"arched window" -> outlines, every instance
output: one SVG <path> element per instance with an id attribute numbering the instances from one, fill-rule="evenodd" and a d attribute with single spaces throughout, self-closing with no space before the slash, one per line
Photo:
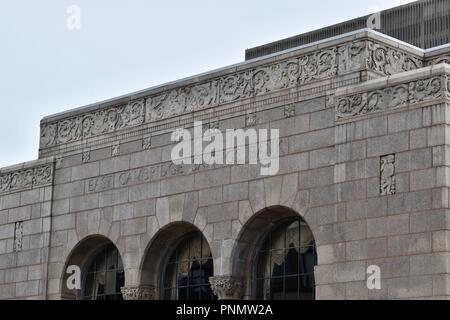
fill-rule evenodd
<path id="1" fill-rule="evenodd" d="M 108 244 L 100 249 L 88 266 L 83 288 L 83 299 L 88 300 L 122 300 L 122 295 L 120 290 L 124 285 L 124 279 L 125 281 L 123 266 L 118 250 L 113 244 Z"/>
<path id="2" fill-rule="evenodd" d="M 299 218 L 297 219 L 290 219 L 281 223 L 267 233 L 263 240 L 256 257 L 255 274 L 255 283 L 256 299 L 285 300 L 311 300 L 315 298 L 314 283 L 314 266 L 316 263 L 316 252 L 315 243 L 312 232 L 306 222 Z"/>
<path id="3" fill-rule="evenodd" d="M 210 287 L 209 277 L 213 276 L 213 261 L 210 249 L 208 244 L 200 232 L 195 232 L 182 239 L 173 249 L 169 256 L 165 266 L 162 278 L 162 298 L 169 300 L 213 300 L 215 297 Z"/>

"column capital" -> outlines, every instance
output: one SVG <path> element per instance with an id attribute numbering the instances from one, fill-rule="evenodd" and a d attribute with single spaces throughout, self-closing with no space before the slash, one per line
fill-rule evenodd
<path id="1" fill-rule="evenodd" d="M 154 300 L 155 298 L 155 293 L 156 291 L 154 286 L 148 286 L 143 285 L 139 286 L 132 286 L 122 287 L 121 290 L 122 295 L 124 300 Z"/>
<path id="2" fill-rule="evenodd" d="M 230 276 L 217 276 L 215 277 L 210 277 L 209 279 L 212 291 L 220 300 L 237 300 L 242 299 L 244 286 L 241 278 L 234 277 Z"/>

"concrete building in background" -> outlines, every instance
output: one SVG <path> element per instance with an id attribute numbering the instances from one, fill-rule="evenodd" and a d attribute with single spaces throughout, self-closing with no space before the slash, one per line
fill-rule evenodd
<path id="1" fill-rule="evenodd" d="M 368 29 L 362 29 L 195 76 L 42 119 L 39 160 L 0 169 L 0 299 L 411 299 L 444 299 L 450 297 L 450 213 L 449 209 L 450 165 L 450 46 L 424 50 Z M 272 176 L 261 176 L 259 164 L 176 165 L 171 160 L 171 133 L 178 128 L 193 130 L 194 121 L 202 121 L 205 129 L 280 129 L 279 172 Z"/>

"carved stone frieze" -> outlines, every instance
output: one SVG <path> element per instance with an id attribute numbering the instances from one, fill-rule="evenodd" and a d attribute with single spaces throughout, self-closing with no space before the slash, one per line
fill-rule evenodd
<path id="1" fill-rule="evenodd" d="M 335 105 L 336 117 L 338 120 L 367 114 L 379 111 L 393 109 L 405 106 L 409 104 L 413 104 L 441 98 L 449 95 L 450 81 L 447 76 L 437 76 L 418 80 L 407 83 L 367 92 L 363 92 L 341 97 L 335 97 Z"/>
<path id="2" fill-rule="evenodd" d="M 213 293 L 217 296 L 219 300 L 234 300 L 241 299 L 243 295 L 244 291 L 244 286 L 242 280 L 234 277 L 226 276 L 217 276 L 215 277 L 210 277 L 209 279 L 210 283 Z"/>
<path id="3" fill-rule="evenodd" d="M 41 148 L 45 148 L 76 141 L 99 135 L 110 133 L 142 124 L 180 115 L 244 99 L 252 98 L 269 93 L 333 77 L 339 74 L 368 69 L 383 75 L 388 75 L 421 67 L 423 63 L 418 57 L 403 51 L 366 39 L 346 43 L 308 53 L 282 61 L 277 61 L 245 70 L 218 77 L 202 83 L 191 84 L 146 97 L 121 106 L 111 107 L 55 122 L 43 124 L 41 128 Z"/>
<path id="4" fill-rule="evenodd" d="M 122 296 L 124 300 L 154 300 L 156 291 L 154 286 L 132 286 L 128 287 L 122 287 L 121 290 Z"/>
<path id="5" fill-rule="evenodd" d="M 144 122 L 145 115 L 144 100 L 143 99 L 131 102 L 126 105 L 117 107 L 112 107 L 107 109 L 85 114 L 72 118 L 68 118 L 55 123 L 44 124 L 41 128 L 41 137 L 40 142 L 42 148 L 58 145 L 87 138 L 102 134 L 109 133 L 122 129 L 139 125 Z"/>
<path id="6" fill-rule="evenodd" d="M 434 65 L 442 63 L 450 64 L 450 55 L 443 55 L 445 56 L 440 56 L 432 59 L 428 61 L 427 65 Z"/>
<path id="7" fill-rule="evenodd" d="M 52 182 L 53 174 L 53 164 L 44 165 L 32 168 L 26 169 L 0 174 L 0 193 L 13 191 L 48 184 Z"/>
<path id="8" fill-rule="evenodd" d="M 398 73 L 412 70 L 423 67 L 423 61 L 405 52 L 377 43 L 369 42 L 369 51 L 368 66 L 371 70 L 383 73 L 385 75 L 390 75 Z"/>

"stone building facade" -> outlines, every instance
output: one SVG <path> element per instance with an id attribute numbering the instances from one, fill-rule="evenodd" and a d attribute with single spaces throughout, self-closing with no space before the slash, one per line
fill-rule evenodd
<path id="1" fill-rule="evenodd" d="M 259 263 L 267 234 L 283 221 L 300 221 L 314 245 L 313 275 L 299 286 L 313 286 L 311 299 L 371 299 L 448 298 L 450 294 L 450 217 L 449 204 L 450 128 L 450 47 L 422 50 L 371 30 L 363 29 L 129 95 L 44 118 L 41 122 L 39 160 L 0 170 L 0 299 L 76 299 L 84 297 L 90 273 L 105 283 L 111 270 L 122 270 L 120 290 L 116 293 L 126 299 L 159 299 L 175 297 L 164 291 L 170 263 L 185 273 L 195 263 L 179 264 L 183 250 L 172 251 L 186 234 L 199 234 L 202 261 L 197 268 L 205 272 L 211 262 L 206 292 L 210 290 L 218 299 L 288 298 L 287 260 L 289 254 L 304 255 L 307 249 L 281 246 L 286 252 L 278 255 L 271 239 L 271 278 L 259 296 L 257 283 Z M 260 165 L 175 165 L 171 160 L 171 132 L 180 127 L 192 130 L 194 121 L 202 121 L 206 128 L 231 129 L 280 129 L 280 169 L 275 176 L 260 176 Z M 106 248 L 115 254 L 112 268 L 98 276 L 101 261 L 92 259 Z M 69 289 L 69 266 L 79 266 L 82 274 L 81 288 Z M 378 266 L 380 273 L 380 289 L 369 289 L 367 283 L 369 266 Z M 273 296 L 275 272 L 284 265 L 281 296 Z M 117 273 L 112 273 L 117 288 Z M 302 291 L 296 287 L 298 299 Z"/>

